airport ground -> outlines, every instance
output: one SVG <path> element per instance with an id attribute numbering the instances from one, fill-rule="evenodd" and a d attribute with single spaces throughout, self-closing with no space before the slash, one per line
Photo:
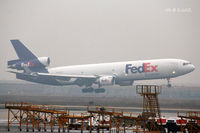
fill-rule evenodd
<path id="1" fill-rule="evenodd" d="M 7 124 L 8 114 L 8 110 L 3 108 L 1 104 L 0 115 L 0 132 L 8 132 Z M 87 107 L 88 106 L 66 106 L 54 105 L 61 108 L 66 108 L 70 109 L 72 113 L 76 113 L 87 112 L 85 111 Z M 177 111 L 180 111 L 180 109 L 173 109 L 163 108 L 162 111 L 162 116 L 165 116 L 166 118 L 173 117 L 177 117 Z M 114 107 L 112 108 L 120 109 L 124 109 L 126 111 L 131 112 L 137 114 L 141 113 L 142 108 L 134 107 Z M 14 133 L 18 132 L 23 133 L 27 132 L 26 129 L 26 125 L 22 126 L 22 131 L 19 130 L 19 125 L 12 125 L 11 124 L 9 133 Z M 73 129 L 69 131 L 72 133 L 80 133 L 80 130 L 75 130 Z M 54 131 L 52 132 L 59 132 L 58 129 L 58 127 L 54 127 Z M 111 131 L 111 133 L 116 133 L 116 129 L 114 127 Z M 126 133 L 132 133 L 132 130 L 126 130 Z M 47 127 L 47 132 L 51 132 L 50 127 Z M 84 133 L 88 133 L 91 131 L 87 130 L 83 130 Z M 32 132 L 32 129 L 30 124 L 30 128 L 29 132 Z M 109 131 L 105 130 L 104 133 L 109 133 Z M 124 131 L 122 130 L 118 133 L 123 133 Z M 200 110 L 196 109 L 193 111 L 200 111 Z M 91 132 L 98 132 L 95 130 Z M 41 131 L 42 132 L 44 132 L 43 128 Z M 190 109 L 187 109 L 183 111 L 186 111 Z M 34 132 L 38 132 L 36 129 Z"/>
<path id="2" fill-rule="evenodd" d="M 121 108 L 128 112 L 142 112 L 142 98 L 138 93 L 137 95 L 134 87 L 124 87 L 124 88 L 113 86 L 115 87 L 110 87 L 106 88 L 106 92 L 98 94 L 94 93 L 82 93 L 80 87 L 55 87 L 37 84 L 17 83 L 12 83 L 0 82 L 0 132 L 7 132 L 7 122 L 8 114 L 7 109 L 4 108 L 4 104 L 7 102 L 24 102 L 36 104 L 49 105 L 56 105 L 69 108 L 73 111 L 83 111 L 88 106 L 111 106 L 117 108 Z M 162 92 L 159 96 L 159 101 L 161 109 L 162 116 L 171 117 L 177 117 L 177 112 L 196 111 L 200 112 L 200 87 L 186 86 L 175 86 L 171 88 L 162 87 Z M 18 131 L 15 127 L 13 131 L 11 127 L 11 132 Z M 76 130 L 72 132 L 77 132 Z"/>
<path id="3" fill-rule="evenodd" d="M 31 84 L 27 82 L 14 82 L 0 81 L 0 104 L 4 104 L 6 102 L 10 102 L 14 101 L 19 102 L 26 102 L 38 104 L 42 104 L 65 105 L 76 105 L 83 106 L 94 105 L 111 106 L 115 106 L 122 107 L 120 106 L 133 107 L 142 107 L 142 97 L 138 94 L 136 92 L 135 86 L 128 87 L 110 86 L 104 88 L 106 89 L 105 93 L 82 93 L 81 87 L 73 86 L 51 86 L 39 84 Z M 159 96 L 159 100 L 161 108 L 173 108 L 200 109 L 200 87 L 196 86 L 172 86 L 171 88 L 167 88 L 164 84 L 162 87 L 161 93 Z"/>
<path id="4" fill-rule="evenodd" d="M 8 129 L 7 128 L 8 110 L 7 109 L 3 109 L 2 105 L 1 104 L 2 109 L 0 109 L 0 132 L 7 132 Z M 66 106 L 54 105 L 58 107 L 66 108 L 70 109 L 71 111 L 75 113 L 82 112 L 87 112 L 85 111 L 87 107 L 88 106 Z M 177 113 L 175 113 L 179 110 L 180 112 L 180 109 L 170 109 L 164 108 L 162 112 L 162 116 L 165 116 L 166 118 L 171 117 L 176 117 L 177 115 Z M 120 109 L 124 109 L 126 111 L 131 112 L 137 114 L 139 114 L 141 109 L 143 108 L 133 107 L 114 107 L 112 108 Z M 18 126 L 16 125 L 12 125 L 10 128 L 10 133 L 15 132 L 19 132 Z M 70 130 L 71 133 L 81 132 L 79 131 L 81 130 L 76 131 L 78 130 Z M 26 132 L 26 128 L 25 125 L 21 133 Z M 54 132 L 58 132 L 58 129 L 56 128 L 55 127 Z M 49 127 L 47 131 L 47 132 L 51 132 Z M 84 132 L 89 132 L 88 130 L 84 130 Z M 113 129 L 113 132 L 115 132 L 115 129 Z M 128 132 L 133 132 L 131 131 L 125 131 Z M 200 110 L 196 110 L 196 111 L 200 111 Z M 105 132 L 109 132 L 107 131 L 105 130 Z M 31 132 L 31 131 L 32 130 L 28 131 Z M 71 110 L 73 110 L 74 108 L 74 111 Z M 186 109 L 185 111 L 187 111 Z M 35 132 L 37 132 L 36 130 Z M 43 130 L 42 132 L 44 132 Z M 95 130 L 94 132 L 96 132 Z M 121 132 L 123 132 L 122 130 Z"/>

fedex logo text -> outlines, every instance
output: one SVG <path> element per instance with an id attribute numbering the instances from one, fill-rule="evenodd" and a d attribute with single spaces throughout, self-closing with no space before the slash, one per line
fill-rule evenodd
<path id="1" fill-rule="evenodd" d="M 151 65 L 151 63 L 143 63 L 142 66 L 138 66 L 138 67 L 136 66 L 132 66 L 132 64 L 126 64 L 126 66 L 125 70 L 126 74 L 128 74 L 130 70 L 132 72 L 130 73 L 135 73 L 140 72 L 138 73 L 149 72 L 158 72 L 157 67 L 159 66 L 157 65 Z"/>

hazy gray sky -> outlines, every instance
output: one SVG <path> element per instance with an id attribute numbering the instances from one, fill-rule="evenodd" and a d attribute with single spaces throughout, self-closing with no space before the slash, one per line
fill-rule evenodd
<path id="1" fill-rule="evenodd" d="M 0 0 L 0 76 L 0 80 L 15 80 L 15 75 L 6 72 L 7 68 L 7 61 L 18 58 L 9 40 L 14 39 L 20 39 L 34 53 L 38 56 L 47 56 L 51 58 L 51 67 L 66 65 L 82 64 L 108 62 L 148 59 L 165 58 L 178 58 L 191 61 L 196 67 L 195 71 L 187 75 L 171 80 L 175 83 L 200 85 L 200 50 L 200 0 Z"/>

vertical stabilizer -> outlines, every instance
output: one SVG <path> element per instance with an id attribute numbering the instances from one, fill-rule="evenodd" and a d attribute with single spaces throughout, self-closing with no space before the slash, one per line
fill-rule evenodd
<path id="1" fill-rule="evenodd" d="M 19 58 L 19 59 L 24 60 L 30 60 L 38 58 L 28 49 L 18 40 L 10 40 Z"/>

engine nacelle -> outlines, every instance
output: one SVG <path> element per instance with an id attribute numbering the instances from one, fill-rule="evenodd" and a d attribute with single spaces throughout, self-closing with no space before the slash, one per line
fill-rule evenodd
<path id="1" fill-rule="evenodd" d="M 33 68 L 46 67 L 50 65 L 50 58 L 48 57 L 39 57 L 39 58 L 32 60 L 28 61 L 27 64 L 22 64 L 22 66 L 23 68 L 23 65 L 27 65 L 28 67 Z"/>
<path id="2" fill-rule="evenodd" d="M 40 63 L 46 67 L 48 67 L 50 64 L 50 58 L 48 57 L 39 57 L 38 59 Z"/>
<path id="3" fill-rule="evenodd" d="M 100 86 L 105 86 L 114 85 L 115 83 L 115 78 L 112 76 L 103 76 L 99 78 L 98 82 Z"/>

